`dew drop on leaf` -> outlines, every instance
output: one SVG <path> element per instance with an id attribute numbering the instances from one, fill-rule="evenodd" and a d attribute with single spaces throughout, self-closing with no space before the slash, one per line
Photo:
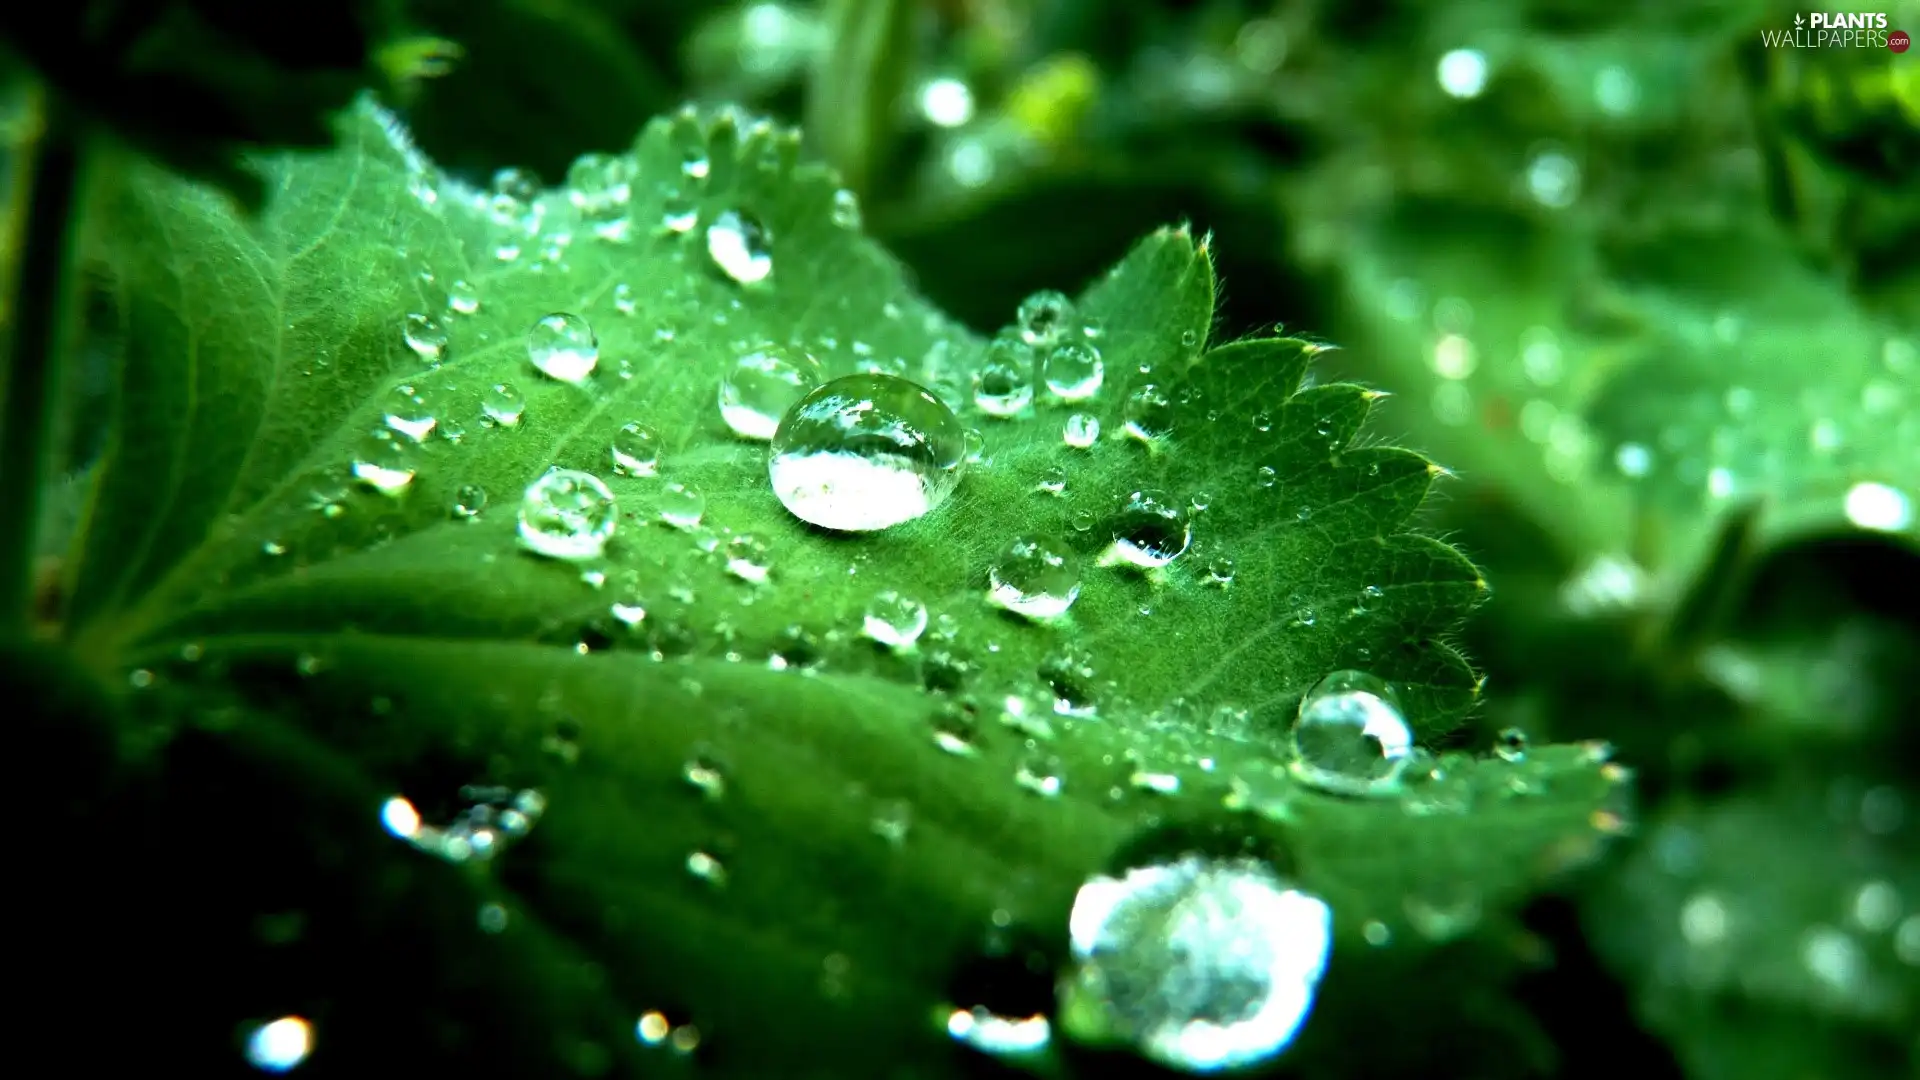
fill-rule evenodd
<path id="1" fill-rule="evenodd" d="M 1061 761 L 1056 755 L 1036 750 L 1025 755 L 1017 766 L 1014 779 L 1017 786 L 1036 795 L 1046 798 L 1058 797 L 1064 786 Z"/>
<path id="2" fill-rule="evenodd" d="M 1150 443 L 1163 439 L 1171 433 L 1173 420 L 1173 407 L 1171 401 L 1155 385 L 1147 384 L 1133 392 L 1126 400 L 1123 411 L 1126 434 L 1140 441 Z"/>
<path id="3" fill-rule="evenodd" d="M 718 800 L 724 797 L 726 786 L 724 770 L 714 758 L 705 753 L 697 753 L 686 761 L 683 767 L 683 776 L 687 783 L 708 799 Z"/>
<path id="4" fill-rule="evenodd" d="M 928 627 L 929 614 L 925 605 L 896 591 L 885 590 L 875 594 L 864 609 L 862 620 L 862 634 L 876 643 L 895 650 L 912 648 Z"/>
<path id="5" fill-rule="evenodd" d="M 610 446 L 612 466 L 616 474 L 631 477 L 650 477 L 657 474 L 659 463 L 659 443 L 655 431 L 639 422 L 631 422 L 622 426 L 614 436 Z"/>
<path id="6" fill-rule="evenodd" d="M 667 234 L 684 234 L 690 232 L 697 226 L 699 217 L 697 205 L 690 200 L 676 195 L 667 199 L 663 207 L 660 225 L 661 231 Z"/>
<path id="7" fill-rule="evenodd" d="M 307 1060 L 312 1051 L 314 1039 L 313 1030 L 308 1021 L 298 1016 L 286 1016 L 254 1027 L 246 1037 L 245 1054 L 248 1064 L 261 1071 L 269 1073 L 284 1073 L 292 1071 Z"/>
<path id="8" fill-rule="evenodd" d="M 1291 1043 L 1310 1013 L 1332 947 L 1330 905 L 1281 877 L 1268 863 L 1250 858 L 1213 859 L 1189 853 L 1175 860 L 1133 866 L 1117 877 L 1097 875 L 1081 884 L 1068 917 L 1073 968 L 1060 986 L 1062 1029 L 1073 1039 L 1092 1043 L 1123 1042 L 1157 1064 L 1199 1074 L 1248 1066 L 1272 1058 Z"/>
<path id="9" fill-rule="evenodd" d="M 1512 763 L 1517 763 L 1525 760 L 1530 740 L 1523 730 L 1515 727 L 1506 727 L 1497 733 L 1494 746 L 1497 756 L 1502 760 Z"/>
<path id="10" fill-rule="evenodd" d="M 1049 289 L 1030 294 L 1018 305 L 1016 319 L 1021 339 L 1030 346 L 1050 347 L 1060 340 L 1073 316 L 1072 302 L 1063 294 Z"/>
<path id="11" fill-rule="evenodd" d="M 544 316 L 533 325 L 527 336 L 527 347 L 529 359 L 535 368 L 550 378 L 570 384 L 579 384 L 594 372 L 599 356 L 597 336 L 585 318 L 568 312 L 556 312 Z"/>
<path id="12" fill-rule="evenodd" d="M 619 242 L 627 237 L 629 229 L 628 209 L 634 165 L 629 158 L 589 152 L 578 157 L 568 171 L 569 199 L 599 237 Z"/>
<path id="13" fill-rule="evenodd" d="M 727 572 L 741 580 L 754 584 L 766 583 L 771 570 L 771 557 L 765 542 L 750 534 L 743 534 L 734 537 L 727 543 L 725 556 Z"/>
<path id="14" fill-rule="evenodd" d="M 788 410 L 774 434 L 769 457 L 769 480 L 780 502 L 797 517 L 819 527 L 841 531 L 876 531 L 918 519 L 941 505 L 958 486 L 965 462 L 964 430 L 952 411 L 926 388 L 889 374 L 870 373 L 842 377 L 814 388 Z"/>
<path id="15" fill-rule="evenodd" d="M 403 338 L 409 349 L 430 364 L 438 364 L 444 356 L 449 340 L 447 331 L 438 321 L 426 314 L 412 313 L 405 316 Z"/>
<path id="16" fill-rule="evenodd" d="M 1004 418 L 1017 415 L 1031 403 L 1033 396 L 1032 376 L 1033 356 L 1030 348 L 1016 339 L 1001 336 L 989 345 L 981 367 L 974 377 L 974 401 L 977 407 L 991 416 Z"/>
<path id="17" fill-rule="evenodd" d="M 1131 492 L 1123 501 L 1111 525 L 1112 545 L 1102 556 L 1101 565 L 1125 565 L 1143 569 L 1154 569 L 1165 566 L 1185 552 L 1191 541 L 1191 530 L 1187 513 L 1163 493 L 1145 490 Z"/>
<path id="18" fill-rule="evenodd" d="M 1049 392 L 1063 401 L 1076 402 L 1092 397 L 1098 392 L 1104 381 L 1104 363 L 1097 347 L 1083 342 L 1067 341 L 1047 351 L 1043 367 L 1043 378 Z"/>
<path id="19" fill-rule="evenodd" d="M 350 465 L 351 475 L 370 489 L 389 496 L 397 496 L 406 490 L 416 476 L 416 468 L 409 446 L 396 432 L 384 426 L 363 437 L 356 446 Z"/>
<path id="20" fill-rule="evenodd" d="M 719 408 L 722 419 L 735 434 L 746 439 L 765 441 L 773 439 L 783 418 L 794 405 L 820 384 L 824 369 L 816 358 L 803 351 L 768 345 L 742 355 L 722 378 L 718 393 Z"/>
<path id="21" fill-rule="evenodd" d="M 1389 684 L 1366 672 L 1343 669 L 1325 677 L 1304 695 L 1291 735 L 1295 757 L 1290 767 L 1296 779 L 1320 790 L 1349 795 L 1387 794 L 1397 791 L 1399 778 L 1414 748 L 1413 736 Z"/>
<path id="22" fill-rule="evenodd" d="M 482 397 L 482 408 L 485 418 L 500 426 L 509 427 L 517 424 L 525 413 L 526 402 L 522 393 L 510 383 L 497 383 L 488 388 Z"/>
<path id="23" fill-rule="evenodd" d="M 457 279 L 449 285 L 447 305 L 451 312 L 462 315 L 471 315 L 479 312 L 481 301 L 478 291 L 464 279 Z"/>
<path id="24" fill-rule="evenodd" d="M 1089 449 L 1097 442 L 1101 428 L 1098 418 L 1088 413 L 1075 413 L 1068 416 L 1063 426 L 1062 439 L 1067 446 L 1078 449 Z"/>
<path id="25" fill-rule="evenodd" d="M 624 315 L 631 315 L 635 313 L 637 305 L 634 291 L 631 285 L 625 282 L 620 282 L 615 287 L 612 297 L 612 301 L 617 312 Z"/>
<path id="26" fill-rule="evenodd" d="M 699 525 L 705 510 L 705 498 L 699 492 L 679 483 L 669 483 L 662 488 L 656 500 L 656 514 L 663 523 L 684 530 L 691 530 Z"/>
<path id="27" fill-rule="evenodd" d="M 1235 572 L 1235 562 L 1230 556 L 1216 555 L 1207 562 L 1205 570 L 1207 584 L 1224 587 L 1232 583 Z"/>
<path id="28" fill-rule="evenodd" d="M 424 397 L 414 385 L 404 384 L 394 388 L 387 396 L 383 417 L 388 428 L 416 444 L 424 442 L 432 433 L 438 424 Z"/>
<path id="29" fill-rule="evenodd" d="M 452 506 L 452 512 L 455 517 L 467 520 L 475 519 L 485 508 L 488 502 L 488 496 L 484 488 L 476 484 L 466 484 L 457 489 Z"/>
<path id="30" fill-rule="evenodd" d="M 852 190 L 840 189 L 834 195 L 831 210 L 831 219 L 834 224 L 844 229 L 853 230 L 860 229 L 862 222 L 862 213 L 858 198 Z"/>
<path id="31" fill-rule="evenodd" d="M 575 470 L 552 469 L 527 488 L 519 509 L 518 535 L 523 546 L 534 553 L 554 559 L 581 561 L 601 557 L 618 521 L 614 495 L 603 481 L 591 474 Z"/>
<path id="32" fill-rule="evenodd" d="M 754 218 L 737 211 L 724 211 L 717 216 L 706 232 L 708 254 L 713 262 L 726 276 L 743 285 L 752 285 L 764 281 L 773 271 L 773 260 L 766 231 Z"/>
<path id="33" fill-rule="evenodd" d="M 1040 537 L 1022 537 L 1015 540 L 989 567 L 988 601 L 998 607 L 1033 620 L 1050 620 L 1064 615 L 1078 597 L 1081 586 L 1079 557 L 1065 545 Z"/>

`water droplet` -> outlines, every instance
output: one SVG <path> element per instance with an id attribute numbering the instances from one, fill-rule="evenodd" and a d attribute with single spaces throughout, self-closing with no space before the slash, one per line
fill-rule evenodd
<path id="1" fill-rule="evenodd" d="M 549 377 L 570 384 L 580 384 L 594 371 L 599 355 L 597 336 L 584 317 L 566 312 L 557 312 L 546 315 L 534 324 L 527 337 L 528 356 L 534 367 Z"/>
<path id="2" fill-rule="evenodd" d="M 950 409 L 924 387 L 888 374 L 870 373 L 843 377 L 814 388 L 790 408 L 774 433 L 769 460 L 769 477 L 776 496 L 794 516 L 823 528 L 844 531 L 876 531 L 917 519 L 939 507 L 958 486 L 965 461 L 964 430 Z"/>
<path id="3" fill-rule="evenodd" d="M 835 192 L 830 213 L 834 224 L 844 229 L 855 230 L 860 229 L 862 222 L 861 206 L 855 193 L 847 189 L 841 189 Z"/>
<path id="4" fill-rule="evenodd" d="M 577 470 L 553 469 L 527 488 L 519 510 L 518 534 L 523 545 L 532 552 L 555 559 L 581 561 L 600 557 L 615 529 L 617 513 L 614 495 L 600 478 Z"/>
<path id="5" fill-rule="evenodd" d="M 708 799 L 718 800 L 724 797 L 726 786 L 724 771 L 717 761 L 705 753 L 697 753 L 686 762 L 683 768 L 683 776 L 686 781 Z"/>
<path id="6" fill-rule="evenodd" d="M 707 250 L 714 264 L 731 279 L 743 285 L 753 285 L 763 281 L 772 273 L 773 261 L 766 230 L 751 217 L 736 211 L 724 211 L 717 216 L 707 230 Z"/>
<path id="7" fill-rule="evenodd" d="M 903 844 L 911 827 L 912 815 L 911 805 L 903 800 L 891 800 L 881 804 L 876 808 L 870 823 L 873 832 L 887 842 L 896 846 Z"/>
<path id="8" fill-rule="evenodd" d="M 1142 490 L 1129 493 L 1111 524 L 1113 544 L 1101 558 L 1101 565 L 1126 565 L 1144 569 L 1153 569 L 1165 566 L 1186 551 L 1191 541 L 1191 532 L 1187 514 L 1163 493 Z"/>
<path id="9" fill-rule="evenodd" d="M 1098 392 L 1104 382 L 1104 364 L 1098 348 L 1083 342 L 1068 341 L 1057 346 L 1047 353 L 1043 366 L 1043 377 L 1048 390 L 1063 401 L 1076 402 L 1092 397 Z"/>
<path id="10" fill-rule="evenodd" d="M 1049 289 L 1031 294 L 1019 304 L 1016 314 L 1021 339 L 1030 346 L 1050 347 L 1060 339 L 1073 316 L 1072 302 L 1063 294 Z"/>
<path id="11" fill-rule="evenodd" d="M 715 888 L 723 887 L 727 880 L 727 873 L 723 864 L 714 856 L 706 852 L 696 851 L 688 855 L 685 866 L 692 876 Z"/>
<path id="12" fill-rule="evenodd" d="M 661 489 L 656 501 L 656 514 L 663 523 L 682 530 L 691 530 L 698 526 L 704 514 L 706 500 L 700 493 L 680 483 L 668 483 Z"/>
<path id="13" fill-rule="evenodd" d="M 276 1073 L 289 1072 L 305 1062 L 313 1050 L 313 1029 L 308 1021 L 298 1016 L 287 1016 L 257 1026 L 249 1034 L 246 1043 L 245 1055 L 249 1064 L 263 1072 Z"/>
<path id="14" fill-rule="evenodd" d="M 1051 1044 L 1051 1022 L 1042 1012 L 1024 1017 L 1001 1016 L 982 1006 L 976 1006 L 970 1009 L 953 1009 L 948 1016 L 945 1028 L 952 1039 L 975 1050 L 993 1057 L 1017 1061 L 1044 1052 Z"/>
<path id="15" fill-rule="evenodd" d="M 1224 555 L 1216 555 L 1207 562 L 1206 569 L 1206 583 L 1222 587 L 1230 585 L 1233 581 L 1235 570 L 1235 562 L 1231 557 Z"/>
<path id="16" fill-rule="evenodd" d="M 1299 780 L 1319 789 L 1342 794 L 1364 795 L 1389 793 L 1397 789 L 1399 777 L 1413 749 L 1413 737 L 1389 685 L 1382 680 L 1365 672 L 1346 670 L 1327 675 L 1304 696 L 1292 731 L 1295 757 L 1290 769 Z"/>
<path id="17" fill-rule="evenodd" d="M 1064 495 L 1067 486 L 1068 472 L 1064 466 L 1054 465 L 1047 468 L 1042 474 L 1035 487 L 1036 492 L 1058 496 Z"/>
<path id="18" fill-rule="evenodd" d="M 1140 441 L 1150 443 L 1165 438 L 1171 433 L 1173 422 L 1173 404 L 1155 385 L 1147 384 L 1133 392 L 1126 400 L 1123 412 L 1126 434 Z"/>
<path id="19" fill-rule="evenodd" d="M 383 418 L 388 428 L 416 444 L 423 442 L 431 435 L 438 423 L 423 395 L 413 386 L 404 384 L 396 387 L 387 397 Z"/>
<path id="20" fill-rule="evenodd" d="M 392 430 L 383 426 L 360 439 L 350 464 L 351 475 L 369 488 L 389 496 L 397 496 L 409 486 L 415 477 L 416 469 L 409 446 Z"/>
<path id="21" fill-rule="evenodd" d="M 1031 349 L 1017 339 L 1002 337 L 993 341 L 988 347 L 981 367 L 974 377 L 974 401 L 977 407 L 992 416 L 1005 418 L 1017 415 L 1031 403 L 1033 397 Z"/>
<path id="22" fill-rule="evenodd" d="M 1196 1074 L 1243 1067 L 1271 1058 L 1292 1042 L 1310 1012 L 1331 948 L 1331 907 L 1283 879 L 1266 863 L 1251 859 L 1212 859 L 1191 853 L 1176 860 L 1131 867 L 1121 877 L 1093 876 L 1080 887 L 1070 913 L 1069 933 L 1074 969 L 1061 984 L 1059 1013 L 1065 1033 L 1086 1043 L 1124 1042 L 1161 1065 Z"/>
<path id="23" fill-rule="evenodd" d="M 493 384 L 482 396 L 482 407 L 485 417 L 497 425 L 508 427 L 516 425 L 524 414 L 526 406 L 525 398 L 517 388 L 508 383 Z"/>
<path id="24" fill-rule="evenodd" d="M 425 314 L 413 313 L 406 316 L 403 334 L 403 338 L 408 348 L 428 363 L 437 365 L 443 358 L 449 339 L 447 331 L 438 321 Z"/>
<path id="25" fill-rule="evenodd" d="M 1529 741 L 1525 731 L 1515 727 L 1507 727 L 1498 732 L 1495 739 L 1495 753 L 1504 761 L 1516 763 L 1523 761 L 1526 757 Z"/>
<path id="26" fill-rule="evenodd" d="M 933 737 L 936 746 L 945 752 L 957 756 L 970 757 L 979 754 L 981 733 L 978 716 L 969 707 L 950 701 L 943 701 L 937 705 L 930 717 Z"/>
<path id="27" fill-rule="evenodd" d="M 448 307 L 451 312 L 462 315 L 473 315 L 479 310 L 481 301 L 478 291 L 464 279 L 457 279 L 449 284 Z"/>
<path id="28" fill-rule="evenodd" d="M 719 408 L 723 420 L 736 435 L 751 440 L 766 441 L 774 438 L 786 413 L 821 382 L 824 369 L 817 359 L 806 352 L 768 345 L 741 356 L 723 378 L 718 391 Z"/>
<path id="29" fill-rule="evenodd" d="M 929 613 L 926 607 L 918 601 L 894 591 L 888 590 L 877 593 L 870 601 L 863 612 L 862 633 L 868 638 L 884 646 L 897 650 L 911 649 L 928 627 Z"/>
<path id="30" fill-rule="evenodd" d="M 767 581 L 771 567 L 771 558 L 766 544 L 758 538 L 749 534 L 743 534 L 734 537 L 727 543 L 725 556 L 727 572 L 740 579 L 753 584 L 761 584 Z"/>
<path id="31" fill-rule="evenodd" d="M 1058 796 L 1063 788 L 1062 764 L 1058 756 L 1043 752 L 1033 752 L 1025 756 L 1018 765 L 1014 777 L 1016 785 L 1041 797 L 1050 798 Z"/>
<path id="32" fill-rule="evenodd" d="M 452 507 L 453 516 L 463 519 L 471 520 L 477 517 L 485 508 L 488 502 L 488 496 L 484 488 L 476 484 L 464 484 L 457 490 Z"/>
<path id="33" fill-rule="evenodd" d="M 1088 413 L 1075 413 L 1068 416 L 1063 427 L 1062 438 L 1066 445 L 1078 449 L 1089 449 L 1098 441 L 1101 428 L 1099 420 Z"/>
<path id="34" fill-rule="evenodd" d="M 624 240 L 629 234 L 628 206 L 630 202 L 634 164 L 631 159 L 599 153 L 587 153 L 577 158 L 568 171 L 569 200 L 601 238 L 617 241 Z"/>
<path id="35" fill-rule="evenodd" d="M 1014 541 L 989 569 L 989 602 L 1007 611 L 1035 620 L 1050 620 L 1064 615 L 1077 598 L 1080 590 L 1080 561 L 1069 547 L 1043 538 L 1023 537 Z"/>
<path id="36" fill-rule="evenodd" d="M 613 294 L 613 303 L 617 312 L 623 315 L 631 315 L 635 313 L 637 306 L 635 293 L 631 285 L 625 282 L 616 284 Z"/>
<path id="37" fill-rule="evenodd" d="M 659 463 L 658 437 L 651 428 L 637 422 L 631 422 L 621 427 L 612 440 L 610 450 L 613 468 L 617 474 L 632 477 L 650 477 L 656 475 Z"/>

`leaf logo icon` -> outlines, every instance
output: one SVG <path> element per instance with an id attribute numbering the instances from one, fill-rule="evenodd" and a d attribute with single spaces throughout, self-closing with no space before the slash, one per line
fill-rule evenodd
<path id="1" fill-rule="evenodd" d="M 1794 17 L 1794 24 L 1796 28 L 1804 27 L 1804 16 L 1800 14 L 1796 14 Z"/>

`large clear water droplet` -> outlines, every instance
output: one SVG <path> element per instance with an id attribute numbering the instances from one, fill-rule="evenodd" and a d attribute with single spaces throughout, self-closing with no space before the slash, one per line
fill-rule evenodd
<path id="1" fill-rule="evenodd" d="M 1101 560 L 1103 565 L 1127 565 L 1142 569 L 1155 569 L 1165 566 L 1186 551 L 1192 539 L 1188 515 L 1180 505 L 1159 492 L 1143 490 L 1130 493 L 1122 503 L 1111 526 L 1113 543 Z"/>
<path id="2" fill-rule="evenodd" d="M 1095 416 L 1085 413 L 1075 413 L 1068 416 L 1063 426 L 1062 439 L 1067 446 L 1078 449 L 1090 449 L 1098 440 L 1101 429 L 1100 421 Z"/>
<path id="3" fill-rule="evenodd" d="M 705 504 L 704 496 L 697 491 L 679 483 L 669 483 L 662 488 L 656 500 L 656 514 L 664 524 L 683 530 L 691 530 L 698 526 L 704 514 Z"/>
<path id="4" fill-rule="evenodd" d="M 430 364 L 436 365 L 442 361 L 449 340 L 448 333 L 442 324 L 428 315 L 417 313 L 407 314 L 404 324 L 403 339 L 410 350 Z"/>
<path id="5" fill-rule="evenodd" d="M 1047 353 L 1043 366 L 1043 378 L 1050 393 L 1062 400 L 1072 402 L 1084 400 L 1097 394 L 1104 381 L 1104 363 L 1097 348 L 1084 342 L 1068 341 L 1055 347 Z"/>
<path id="6" fill-rule="evenodd" d="M 657 474 L 659 462 L 659 448 L 657 434 L 650 428 L 637 422 L 631 422 L 618 429 L 610 445 L 610 453 L 614 470 L 619 475 L 633 477 L 649 477 Z"/>
<path id="7" fill-rule="evenodd" d="M 1073 318 L 1073 304 L 1063 293 L 1050 290 L 1043 290 L 1030 295 L 1020 303 L 1015 315 L 1021 338 L 1026 344 L 1036 347 L 1050 347 L 1063 338 Z"/>
<path id="8" fill-rule="evenodd" d="M 426 441 L 437 426 L 437 420 L 427 402 L 425 394 L 412 384 L 403 384 L 396 387 L 388 394 L 383 411 L 383 418 L 388 428 L 416 444 Z"/>
<path id="9" fill-rule="evenodd" d="M 1077 892 L 1068 922 L 1074 968 L 1060 987 L 1062 1028 L 1071 1038 L 1094 1043 L 1124 1042 L 1160 1065 L 1199 1074 L 1247 1066 L 1275 1056 L 1292 1042 L 1310 1013 L 1331 947 L 1331 909 L 1327 903 L 1282 878 L 1267 863 L 1250 858 L 1213 859 L 1189 853 L 1177 859 L 1130 868 L 1121 877 L 1093 876 Z"/>
<path id="10" fill-rule="evenodd" d="M 842 531 L 875 531 L 920 518 L 942 504 L 958 485 L 964 466 L 964 429 L 950 409 L 927 389 L 893 375 L 870 373 L 836 379 L 810 391 L 787 412 L 773 437 L 768 472 L 775 494 L 792 514 L 816 526 Z"/>
<path id="11" fill-rule="evenodd" d="M 820 384 L 824 369 L 816 358 L 801 351 L 775 346 L 765 346 L 740 357 L 723 377 L 718 394 L 719 408 L 723 420 L 737 436 L 758 441 L 773 440 L 787 411 Z"/>
<path id="12" fill-rule="evenodd" d="M 1054 619 L 1064 615 L 1077 598 L 1080 590 L 1080 560 L 1069 547 L 1047 538 L 1022 537 L 1015 540 L 989 568 L 989 602 L 1007 611 L 1038 621 Z"/>
<path id="13" fill-rule="evenodd" d="M 1017 415 L 1031 403 L 1033 396 L 1032 374 L 1033 362 L 1032 350 L 1020 341 L 1006 337 L 995 339 L 988 347 L 981 368 L 974 376 L 974 402 L 982 411 L 996 417 L 1009 417 Z"/>
<path id="14" fill-rule="evenodd" d="M 482 409 L 486 418 L 499 426 L 508 427 L 516 425 L 524 414 L 526 406 L 525 396 L 510 383 L 497 383 L 482 394 Z"/>
<path id="15" fill-rule="evenodd" d="M 383 426 L 363 437 L 357 445 L 350 463 L 351 475 L 367 487 L 382 494 L 396 497 L 406 490 L 416 476 L 416 468 L 410 446 L 395 432 Z"/>
<path id="16" fill-rule="evenodd" d="M 527 337 L 528 356 L 534 367 L 549 377 L 570 384 L 582 383 L 594 370 L 599 356 L 597 336 L 584 317 L 566 312 L 557 312 L 546 315 L 534 324 Z"/>
<path id="17" fill-rule="evenodd" d="M 725 211 L 717 215 L 707 230 L 707 250 L 714 264 L 731 279 L 743 285 L 757 284 L 769 277 L 773 268 L 773 260 L 768 237 L 764 228 L 752 217 L 736 211 Z"/>
<path id="18" fill-rule="evenodd" d="M 925 605 L 912 598 L 891 590 L 878 592 L 870 601 L 863 612 L 862 633 L 868 638 L 891 649 L 902 650 L 912 648 L 929 626 L 929 613 Z"/>
<path id="19" fill-rule="evenodd" d="M 615 496 L 603 481 L 591 474 L 575 470 L 553 469 L 528 486 L 519 509 L 518 535 L 524 547 L 545 557 L 573 561 L 600 558 L 618 522 Z"/>
<path id="20" fill-rule="evenodd" d="M 1326 676 L 1304 695 L 1291 735 L 1295 757 L 1290 767 L 1296 778 L 1315 788 L 1340 794 L 1369 795 L 1394 793 L 1414 746 L 1413 736 L 1389 684 L 1365 671 L 1343 670 Z"/>
<path id="21" fill-rule="evenodd" d="M 1156 386 L 1149 384 L 1141 387 L 1129 396 L 1122 410 L 1127 435 L 1143 442 L 1152 443 L 1167 437 L 1173 429 L 1173 404 Z"/>

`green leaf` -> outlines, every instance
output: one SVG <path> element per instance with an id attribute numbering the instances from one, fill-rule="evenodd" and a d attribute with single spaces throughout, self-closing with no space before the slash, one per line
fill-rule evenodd
<path id="1" fill-rule="evenodd" d="M 1378 392 L 1311 379 L 1319 345 L 1263 338 L 1204 348 L 1215 296 L 1208 244 L 1179 227 L 1157 231 L 1075 301 L 1065 331 L 1102 350 L 1105 384 L 1091 401 L 1040 400 L 1012 419 L 986 415 L 970 397 L 986 344 L 912 295 L 897 264 L 862 237 L 832 174 L 797 160 L 797 136 L 730 113 L 655 121 L 626 158 L 583 158 L 569 187 L 521 199 L 472 190 L 437 174 L 371 106 L 350 117 L 337 153 L 263 162 L 275 198 L 252 224 L 176 181 L 135 173 L 94 224 L 120 302 L 124 399 L 75 568 L 67 635 L 97 668 L 255 702 L 239 731 L 288 723 L 361 770 L 350 786 L 374 835 L 386 790 L 438 827 L 472 819 L 473 785 L 543 793 L 545 816 L 491 866 L 530 918 L 601 962 L 612 1015 L 659 1009 L 711 1033 L 713 1067 L 748 1076 L 803 1059 L 827 1070 L 953 1055 L 934 1012 L 964 996 L 959 972 L 991 951 L 996 924 L 1035 934 L 1042 958 L 1058 963 L 1074 889 L 1176 816 L 1258 840 L 1338 905 L 1341 940 L 1371 939 L 1370 921 L 1411 925 L 1410 941 L 1449 936 L 1421 928 L 1433 885 L 1470 883 L 1472 910 L 1504 904 L 1612 828 L 1622 777 L 1589 748 L 1536 749 L 1531 764 L 1444 759 L 1404 799 L 1348 800 L 1308 790 L 1285 773 L 1287 726 L 1304 692 L 1332 669 L 1363 668 L 1393 682 L 1416 733 L 1436 739 L 1474 705 L 1479 679 L 1447 641 L 1486 585 L 1457 551 L 1410 529 L 1437 469 L 1362 433 Z M 738 355 L 767 343 L 810 351 L 834 374 L 884 369 L 929 385 L 979 431 L 980 451 L 955 496 L 926 517 L 878 534 L 829 534 L 797 521 L 770 492 L 766 445 L 736 438 L 719 417 L 715 388 Z M 514 542 L 520 494 L 553 464 L 607 475 L 621 512 L 605 557 L 575 565 L 539 558 Z M 1040 536 L 1081 560 L 1079 595 L 1064 618 L 1030 623 L 988 604 L 989 567 L 1020 536 Z M 1192 545 L 1158 570 L 1112 564 L 1126 504 L 1144 490 L 1179 510 Z M 598 334 L 598 368 L 576 386 L 531 366 L 527 329 L 554 311 L 586 319 Z M 915 598 L 935 616 L 916 647 L 891 651 L 860 635 L 866 605 L 885 589 Z M 708 248 L 726 214 L 763 226 L 770 272 L 730 275 Z M 634 421 L 658 433 L 659 476 L 613 476 L 610 443 Z M 701 494 L 702 521 L 675 529 L 657 518 L 671 483 Z M 1069 412 L 1097 415 L 1104 437 L 1080 450 L 1061 438 Z M 513 424 L 486 409 L 505 383 L 525 400 Z"/>

